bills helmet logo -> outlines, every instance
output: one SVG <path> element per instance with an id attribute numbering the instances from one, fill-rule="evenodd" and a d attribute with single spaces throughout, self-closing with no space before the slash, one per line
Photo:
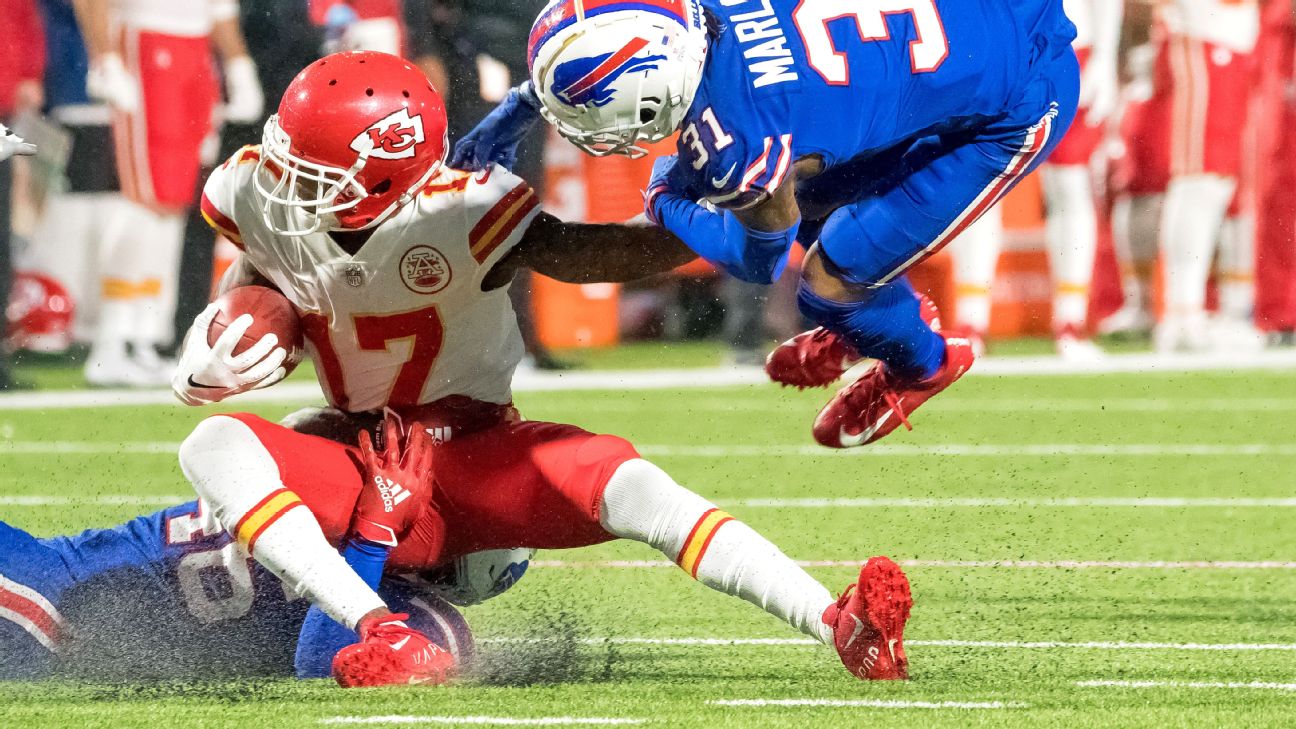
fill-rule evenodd
<path id="1" fill-rule="evenodd" d="M 620 49 L 611 53 L 571 60 L 558 65 L 554 71 L 553 78 L 554 94 L 562 101 L 572 106 L 591 104 L 600 108 L 613 100 L 614 91 L 611 87 L 623 74 L 647 71 L 658 67 L 658 62 L 665 59 L 665 55 L 651 55 L 636 59 L 634 55 L 648 45 L 648 40 L 635 37 Z"/>
<path id="2" fill-rule="evenodd" d="M 421 115 L 411 116 L 407 109 L 403 108 L 376 122 L 356 136 L 350 144 L 352 150 L 362 154 L 367 149 L 371 158 L 394 160 L 405 159 L 415 157 L 415 147 L 425 141 L 425 134 Z"/>

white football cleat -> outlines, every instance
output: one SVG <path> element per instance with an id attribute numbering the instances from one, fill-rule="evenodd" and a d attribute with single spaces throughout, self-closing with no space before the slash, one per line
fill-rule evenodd
<path id="1" fill-rule="evenodd" d="M 1209 332 L 1212 350 L 1223 353 L 1256 353 L 1264 350 L 1267 345 L 1267 335 L 1259 329 L 1250 321 L 1220 316 L 1210 321 Z"/>
<path id="2" fill-rule="evenodd" d="M 1073 333 L 1065 332 L 1058 335 L 1055 339 L 1055 350 L 1061 359 L 1068 362 L 1081 364 L 1098 362 L 1104 358 L 1105 354 L 1101 348 L 1090 339 L 1081 337 Z"/>
<path id="3" fill-rule="evenodd" d="M 1204 315 L 1181 316 L 1166 315 L 1153 332 L 1154 351 L 1162 354 L 1179 353 L 1199 353 L 1209 350 L 1211 346 L 1206 319 Z"/>
<path id="4" fill-rule="evenodd" d="M 1096 329 L 1098 333 L 1105 336 L 1113 335 L 1131 337 L 1146 337 L 1151 334 L 1155 325 L 1155 321 L 1149 312 L 1140 307 L 1126 305 L 1101 321 Z"/>

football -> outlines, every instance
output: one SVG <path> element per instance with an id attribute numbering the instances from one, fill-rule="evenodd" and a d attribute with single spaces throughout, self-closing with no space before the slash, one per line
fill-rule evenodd
<path id="1" fill-rule="evenodd" d="M 284 364 L 289 373 L 301 362 L 304 353 L 302 328 L 296 310 L 288 299 L 281 293 L 268 287 L 251 285 L 234 288 L 216 299 L 219 309 L 209 329 L 208 338 L 209 346 L 214 344 L 229 325 L 241 315 L 252 314 L 253 322 L 232 353 L 239 354 L 251 347 L 267 333 L 274 333 L 278 338 L 279 345 L 288 348 L 288 355 Z"/>

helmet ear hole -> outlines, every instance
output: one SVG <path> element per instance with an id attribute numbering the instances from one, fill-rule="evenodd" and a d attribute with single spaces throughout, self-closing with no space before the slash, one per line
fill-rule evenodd
<path id="1" fill-rule="evenodd" d="M 639 112 L 639 120 L 641 124 L 648 124 L 653 122 L 657 115 L 657 110 L 650 108 L 641 108 Z"/>
<path id="2" fill-rule="evenodd" d="M 368 193 L 372 195 L 380 195 L 390 190 L 392 185 L 392 180 L 389 178 L 381 181 L 368 190 Z"/>

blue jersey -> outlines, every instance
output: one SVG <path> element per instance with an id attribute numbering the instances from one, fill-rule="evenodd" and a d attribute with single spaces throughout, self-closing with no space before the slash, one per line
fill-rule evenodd
<path id="1" fill-rule="evenodd" d="M 977 129 L 1005 118 L 1022 91 L 1037 57 L 1067 48 L 1075 32 L 1059 0 L 702 0 L 720 22 L 721 30 L 712 42 L 702 81 L 681 128 L 676 181 L 687 195 L 735 210 L 757 204 L 782 183 L 796 159 L 817 154 L 827 169 L 926 137 Z"/>
<path id="2" fill-rule="evenodd" d="M 44 90 L 46 107 L 51 109 L 63 106 L 91 103 L 86 91 L 86 77 L 89 63 L 86 48 L 75 15 L 72 0 L 40 0 L 44 29 L 47 61 L 44 76 Z"/>
<path id="3" fill-rule="evenodd" d="M 274 675 L 291 676 L 303 622 L 310 605 L 254 560 L 193 501 L 138 518 L 111 529 L 91 529 L 77 536 L 39 539 L 0 521 L 0 678 L 38 677 L 53 672 L 102 678 L 201 678 Z M 443 634 L 441 624 L 457 615 L 451 607 L 430 596 L 431 587 L 415 580 L 385 579 L 379 591 L 395 611 L 411 613 L 411 624 L 435 639 Z M 303 677 L 328 676 L 330 656 L 355 636 L 349 631 L 323 633 L 318 627 L 311 633 L 302 633 L 302 641 L 319 643 L 297 657 L 297 673 Z"/>

